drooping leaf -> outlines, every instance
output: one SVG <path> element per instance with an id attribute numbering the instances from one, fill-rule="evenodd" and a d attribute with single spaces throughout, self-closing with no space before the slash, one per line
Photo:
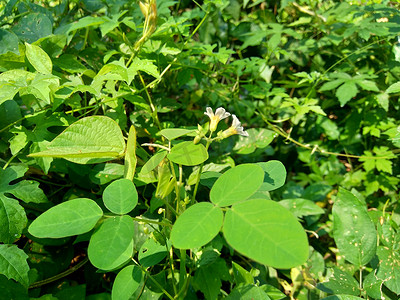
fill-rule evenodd
<path id="1" fill-rule="evenodd" d="M 117 123 L 109 117 L 103 116 L 89 116 L 81 119 L 71 125 L 59 135 L 47 146 L 48 150 L 30 154 L 31 157 L 52 157 L 63 158 L 73 162 L 82 164 L 103 162 L 109 160 L 114 159 L 123 155 L 125 148 L 125 142 L 121 131 Z"/>
<path id="2" fill-rule="evenodd" d="M 132 256 L 133 250 L 134 223 L 131 217 L 127 215 L 117 216 L 106 219 L 94 233 L 89 241 L 88 254 L 91 263 L 96 267 L 103 270 L 110 270 L 115 268 L 127 261 Z"/>
<path id="3" fill-rule="evenodd" d="M 44 50 L 43 50 L 38 46 L 25 43 L 26 49 L 26 56 L 28 60 L 31 64 L 36 70 L 37 71 L 43 74 L 51 74 L 52 72 L 52 62 L 50 58 Z"/>
<path id="4" fill-rule="evenodd" d="M 307 259 L 309 253 L 307 237 L 304 230 L 293 214 L 277 203 L 273 201 L 260 199 L 254 199 L 235 204 L 226 212 L 223 229 L 224 236 L 229 244 L 237 251 L 256 261 L 275 268 L 291 268 L 303 264 Z"/>
<path id="5" fill-rule="evenodd" d="M 131 297 L 139 287 L 142 279 L 142 272 L 140 268 L 134 265 L 130 265 L 121 270 L 117 275 L 113 284 L 111 296 L 113 300 L 127 300 L 131 299 Z"/>
<path id="6" fill-rule="evenodd" d="M 186 141 L 178 144 L 173 147 L 167 157 L 174 163 L 179 164 L 186 166 L 193 166 L 198 165 L 202 163 L 208 159 L 208 153 L 205 147 L 201 144 L 195 144 L 190 141 Z"/>
<path id="7" fill-rule="evenodd" d="M 42 214 L 31 223 L 28 230 L 34 236 L 41 238 L 59 238 L 82 234 L 88 232 L 95 226 L 99 219 L 103 216 L 103 212 L 96 202 L 87 198 L 77 198 L 57 205 L 51 208 Z"/>
<path id="8" fill-rule="evenodd" d="M 217 235 L 221 228 L 223 220 L 223 214 L 220 208 L 215 206 L 208 202 L 201 202 L 190 207 L 181 214 L 173 226 L 171 233 L 171 242 L 176 248 L 185 249 L 198 248 L 208 243 Z"/>
<path id="9" fill-rule="evenodd" d="M 246 200 L 249 197 L 259 189 L 263 181 L 265 173 L 261 167 L 253 164 L 242 164 L 231 169 L 226 172 L 220 177 L 217 180 L 214 184 L 210 192 L 210 201 L 221 207 L 228 206 L 240 201 Z"/>
<path id="10" fill-rule="evenodd" d="M 357 266 L 362 266 L 368 263 L 374 256 L 376 252 L 377 234 L 373 223 L 368 214 L 366 206 L 352 193 L 344 189 L 340 188 L 335 203 L 332 208 L 333 222 L 333 235 L 340 253 L 350 262 Z"/>
<path id="11" fill-rule="evenodd" d="M 107 186 L 103 193 L 103 200 L 106 207 L 112 212 L 116 214 L 126 214 L 135 208 L 138 202 L 138 194 L 135 186 L 131 180 L 123 178 L 125 179 L 120 179 L 113 182 Z"/>
<path id="12" fill-rule="evenodd" d="M 21 283 L 23 286 L 28 287 L 29 283 L 28 273 L 29 269 L 29 266 L 27 262 L 28 255 L 24 251 L 20 249 L 15 245 L 0 244 L 0 273 L 6 276 L 7 278 L 16 280 L 16 281 Z"/>

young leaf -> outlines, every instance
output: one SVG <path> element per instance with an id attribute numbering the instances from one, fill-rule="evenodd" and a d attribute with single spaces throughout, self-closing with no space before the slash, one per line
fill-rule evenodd
<path id="1" fill-rule="evenodd" d="M 220 177 L 217 180 L 214 184 L 210 192 L 210 201 L 221 207 L 228 206 L 240 201 L 245 200 L 257 191 L 260 187 L 263 181 L 265 173 L 261 167 L 253 164 L 242 164 L 231 169 L 226 172 Z"/>
<path id="2" fill-rule="evenodd" d="M 127 179 L 120 179 L 113 182 L 107 186 L 103 193 L 103 200 L 106 207 L 112 212 L 116 214 L 126 214 L 135 208 L 138 202 L 138 194 L 135 186 L 131 180 Z"/>
<path id="3" fill-rule="evenodd" d="M 29 62 L 30 62 L 37 72 L 44 74 L 51 74 L 52 72 L 52 62 L 50 58 L 44 50 L 43 51 L 40 47 L 26 43 L 25 42 L 26 50 L 26 56 Z"/>
<path id="4" fill-rule="evenodd" d="M 273 201 L 260 199 L 255 199 L 235 204 L 226 212 L 224 221 L 223 232 L 227 242 L 236 250 L 254 260 L 266 265 L 276 268 L 291 268 L 302 264 L 307 260 L 309 252 L 307 237 L 304 230 L 293 214 L 277 203 Z"/>
<path id="5" fill-rule="evenodd" d="M 52 157 L 63 158 L 73 162 L 83 164 L 104 162 L 122 156 L 125 150 L 125 142 L 121 131 L 117 123 L 111 118 L 104 116 L 89 116 L 81 119 L 71 125 L 53 140 L 48 146 L 48 150 L 30 154 L 31 157 Z"/>
<path id="6" fill-rule="evenodd" d="M 51 208 L 42 214 L 31 223 L 28 230 L 30 234 L 40 238 L 59 238 L 82 234 L 88 232 L 95 226 L 99 219 L 103 216 L 103 212 L 96 202 L 87 198 L 77 198 L 57 205 Z"/>
<path id="7" fill-rule="evenodd" d="M 134 293 L 139 287 L 142 279 L 142 272 L 140 268 L 134 265 L 130 265 L 121 270 L 116 277 L 113 285 L 112 290 L 111 296 L 112 300 L 129 300 Z"/>
<path id="8" fill-rule="evenodd" d="M 90 239 L 88 250 L 88 255 L 91 262 L 97 268 L 105 270 L 110 270 L 115 268 L 127 261 L 132 256 L 133 248 L 134 223 L 131 217 L 124 215 L 122 216 L 114 217 L 106 219 L 94 233 Z"/>
<path id="9" fill-rule="evenodd" d="M 332 208 L 333 220 L 333 235 L 340 253 L 350 262 L 359 267 L 368 263 L 375 254 L 376 250 L 377 238 L 375 227 L 369 216 L 365 206 L 354 194 L 344 189 L 340 188 L 335 203 Z"/>
<path id="10" fill-rule="evenodd" d="M 171 242 L 176 248 L 185 249 L 189 249 L 201 247 L 209 242 L 217 235 L 221 228 L 223 221 L 223 214 L 220 208 L 215 206 L 208 202 L 201 202 L 189 207 L 176 221 L 171 232 Z"/>
<path id="11" fill-rule="evenodd" d="M 188 166 L 193 166 L 198 165 L 202 163 L 208 159 L 208 153 L 205 147 L 201 144 L 195 144 L 190 141 L 186 141 L 178 144 L 173 147 L 167 157 L 174 163 L 183 165 Z"/>
<path id="12" fill-rule="evenodd" d="M 27 288 L 29 284 L 29 280 L 28 276 L 29 266 L 26 260 L 28 256 L 24 251 L 20 249 L 15 245 L 8 245 L 0 244 L 0 274 L 6 275 L 5 276 L 10 279 L 13 279 L 19 282 Z"/>

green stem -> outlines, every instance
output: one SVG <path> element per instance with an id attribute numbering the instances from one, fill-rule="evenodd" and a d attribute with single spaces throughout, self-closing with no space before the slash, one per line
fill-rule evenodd
<path id="1" fill-rule="evenodd" d="M 85 258 L 85 259 L 76 265 L 65 271 L 52 277 L 48 278 L 44 280 L 38 281 L 34 283 L 29 286 L 29 289 L 37 288 L 46 284 L 56 281 L 69 275 L 76 271 L 88 262 L 88 258 Z"/>
<path id="2" fill-rule="evenodd" d="M 180 267 L 179 286 L 179 291 L 180 289 L 179 295 L 185 286 L 186 276 L 186 250 L 180 249 Z"/>
<path id="3" fill-rule="evenodd" d="M 158 116 L 157 108 L 155 107 L 153 103 L 150 95 L 148 91 L 148 89 L 140 72 L 138 72 L 138 74 L 142 83 L 143 86 L 148 99 L 149 104 L 152 111 L 152 113 L 154 120 L 156 124 L 160 131 L 162 129 L 161 126 Z"/>

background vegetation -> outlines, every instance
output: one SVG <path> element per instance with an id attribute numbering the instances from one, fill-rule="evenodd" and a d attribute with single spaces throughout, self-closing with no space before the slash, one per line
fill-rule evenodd
<path id="1" fill-rule="evenodd" d="M 210 299 L 229 297 L 235 299 L 322 299 L 397 299 L 400 292 L 399 214 L 398 197 L 399 172 L 397 155 L 400 145 L 399 120 L 400 68 L 400 16 L 398 3 L 393 1 L 296 1 L 222 0 L 186 1 L 162 0 L 139 3 L 128 0 L 84 0 L 36 1 L 12 0 L 0 2 L 0 210 L 0 299 L 109 299 L 121 267 L 102 271 L 86 259 L 90 232 L 56 239 L 39 238 L 27 230 L 31 222 L 48 209 L 75 199 L 89 198 L 100 202 L 104 191 L 111 182 L 125 176 L 122 159 L 94 164 L 80 164 L 54 157 L 30 157 L 26 155 L 47 150 L 49 143 L 71 124 L 87 116 L 101 115 L 113 118 L 126 138 L 133 123 L 135 130 L 137 165 L 134 181 L 138 194 L 138 205 L 131 214 L 151 221 L 135 222 L 134 255 L 135 263 L 145 240 L 162 247 L 160 260 L 149 266 L 142 263 L 126 272 L 138 272 L 139 278 L 126 275 L 121 285 L 136 287 L 125 297 L 116 295 L 113 299 L 165 299 L 169 298 Z M 308 261 L 290 269 L 275 268 L 254 261 L 233 250 L 220 234 L 205 246 L 183 252 L 169 246 L 170 227 L 164 222 L 174 222 L 163 199 L 182 199 L 176 205 L 183 211 L 197 192 L 197 202 L 208 201 L 208 194 L 216 179 L 235 165 L 273 161 L 282 161 L 287 173 L 286 183 L 278 189 L 258 192 L 258 196 L 277 201 L 297 217 L 307 234 L 310 247 Z M 197 129 L 197 123 L 208 131 L 206 107 L 222 107 L 239 118 L 250 137 L 235 136 L 211 144 L 205 165 L 184 168 L 161 166 L 162 156 L 146 174 L 141 168 L 159 151 L 156 145 L 171 146 L 160 130 L 171 128 Z M 174 171 L 181 174 L 179 190 L 174 190 Z M 231 124 L 222 119 L 218 129 L 227 129 Z M 199 170 L 204 171 L 197 189 L 196 181 Z M 171 188 L 159 186 L 173 179 Z"/>

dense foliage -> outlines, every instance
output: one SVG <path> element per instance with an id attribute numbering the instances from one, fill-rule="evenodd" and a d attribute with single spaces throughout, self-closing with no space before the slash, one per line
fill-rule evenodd
<path id="1" fill-rule="evenodd" d="M 400 142 L 399 118 L 400 70 L 400 14 L 398 3 L 387 1 L 329 1 L 307 0 L 292 1 L 226 0 L 183 1 L 167 0 L 60 0 L 48 1 L 8 0 L 0 3 L 0 299 L 397 299 L 400 292 L 400 255 L 398 189 L 400 171 L 397 167 Z"/>

